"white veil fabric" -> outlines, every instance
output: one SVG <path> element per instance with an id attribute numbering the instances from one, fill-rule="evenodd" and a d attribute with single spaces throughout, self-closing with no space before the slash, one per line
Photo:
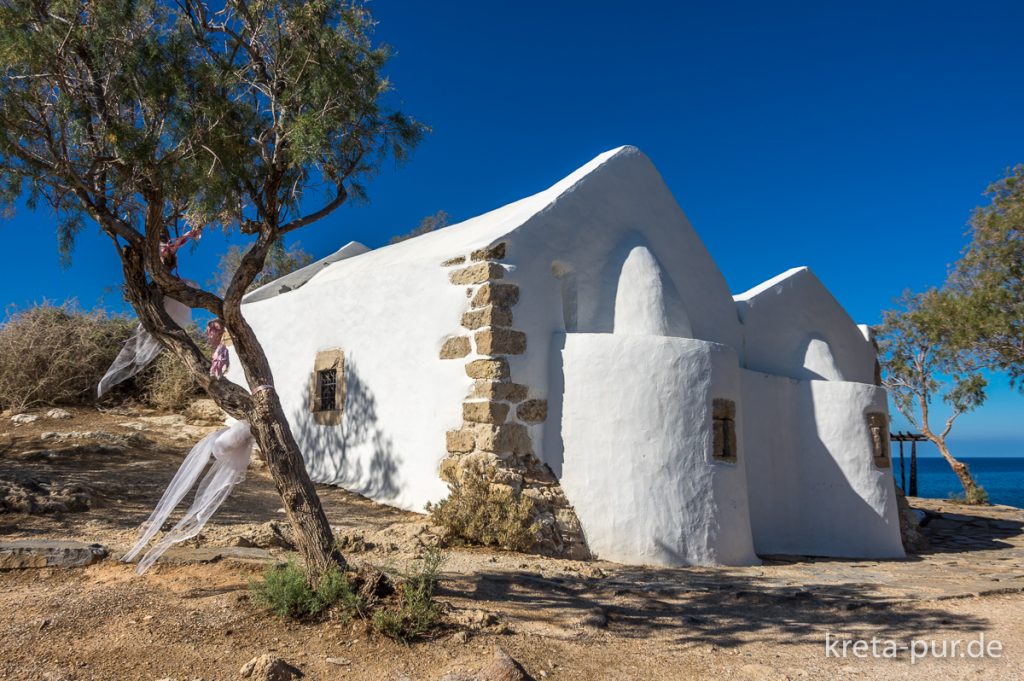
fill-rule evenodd
<path id="1" fill-rule="evenodd" d="M 148 520 L 141 526 L 139 538 L 133 548 L 120 559 L 124 562 L 130 562 L 140 553 L 162 527 L 172 512 L 186 495 L 212 458 L 213 462 L 205 476 L 199 484 L 192 504 L 185 514 L 145 555 L 136 568 L 137 574 L 143 574 L 172 545 L 196 536 L 237 484 L 244 480 L 254 441 L 247 422 L 239 421 L 226 428 L 215 432 L 205 437 L 190 451 Z"/>
<path id="2" fill-rule="evenodd" d="M 97 398 L 101 397 L 113 387 L 139 373 L 155 360 L 162 350 L 161 344 L 139 322 L 134 331 L 100 381 L 97 390 Z M 164 308 L 173 321 L 181 328 L 185 328 L 191 323 L 191 308 L 172 298 L 164 296 L 163 301 Z"/>

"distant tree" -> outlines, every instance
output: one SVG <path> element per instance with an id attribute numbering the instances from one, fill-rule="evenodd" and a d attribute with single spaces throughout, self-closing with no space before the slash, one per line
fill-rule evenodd
<path id="1" fill-rule="evenodd" d="M 276 484 L 313 582 L 345 560 L 336 549 L 329 525 L 283 411 L 266 354 L 241 312 L 241 299 L 283 237 L 332 213 L 351 196 L 364 196 L 363 185 L 389 156 L 402 161 L 424 133 L 424 127 L 384 103 L 390 85 L 381 72 L 390 52 L 372 41 L 373 17 L 360 3 L 335 0 L 260 2 L 253 0 L 108 0 L 8 0 L 0 5 L 0 205 L 9 210 L 23 194 L 31 208 L 44 201 L 56 212 L 62 253 L 71 252 L 75 236 L 89 220 L 99 226 L 121 259 L 126 295 L 144 327 L 187 366 L 200 384 L 229 415 L 248 421 Z M 177 277 L 169 244 L 187 229 L 236 229 L 251 239 L 222 297 Z M 210 361 L 192 338 L 169 317 L 162 304 L 165 295 L 224 320 L 252 393 L 224 378 L 210 375 Z"/>
<path id="2" fill-rule="evenodd" d="M 885 311 L 882 325 L 877 329 L 883 373 L 883 383 L 899 410 L 910 423 L 935 445 L 960 480 L 967 503 L 987 503 L 987 493 L 973 478 L 967 465 L 955 458 L 949 450 L 947 439 L 958 417 L 980 406 L 985 400 L 986 381 L 979 371 L 979 364 L 974 353 L 956 348 L 950 341 L 949 332 L 957 307 L 956 301 L 944 291 L 932 290 L 923 294 L 905 294 L 901 301 L 901 309 Z M 935 396 L 940 396 L 952 410 L 939 431 L 932 427 L 931 409 Z"/>
<path id="3" fill-rule="evenodd" d="M 313 262 L 313 256 L 301 248 L 298 243 L 286 248 L 279 241 L 270 251 L 263 269 L 254 279 L 246 291 L 250 291 L 297 270 Z M 210 283 L 216 286 L 218 295 L 225 295 L 235 273 L 241 265 L 244 253 L 238 246 L 232 245 L 222 254 L 216 271 Z"/>
<path id="4" fill-rule="evenodd" d="M 975 353 L 992 368 L 1005 373 L 1024 392 L 1024 314 L 1024 165 L 1019 165 L 1008 172 L 1007 176 L 990 186 L 987 191 L 992 200 L 988 205 L 976 209 L 970 220 L 971 241 L 956 265 L 945 288 L 956 307 L 949 339 L 959 347 Z"/>
<path id="5" fill-rule="evenodd" d="M 419 236 L 448 226 L 449 222 L 449 216 L 444 210 L 440 210 L 434 214 L 422 218 L 418 226 L 408 233 L 394 236 L 390 239 L 389 244 L 393 244 Z"/>

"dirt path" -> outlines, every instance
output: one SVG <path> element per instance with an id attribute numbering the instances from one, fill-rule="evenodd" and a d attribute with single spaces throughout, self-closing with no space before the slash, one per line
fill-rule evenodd
<path id="1" fill-rule="evenodd" d="M 308 679 L 439 679 L 448 671 L 477 669 L 498 644 L 515 657 L 538 679 L 843 679 L 847 678 L 1022 679 L 1024 668 L 1024 512 L 1007 508 L 972 509 L 918 499 L 914 505 L 929 510 L 931 550 L 904 561 L 839 561 L 778 558 L 755 568 L 673 569 L 627 567 L 603 562 L 564 561 L 486 550 L 451 550 L 439 597 L 447 605 L 447 626 L 431 640 L 404 646 L 368 632 L 362 623 L 296 624 L 269 616 L 249 603 L 245 586 L 262 564 L 226 558 L 212 562 L 217 547 L 249 545 L 260 529 L 283 517 L 269 477 L 256 468 L 202 536 L 139 579 L 129 567 L 110 559 L 85 568 L 0 571 L 0 679 L 174 679 L 178 681 L 236 679 L 245 661 L 270 651 L 301 668 Z M 128 547 L 190 444 L 206 429 L 171 416 L 82 412 L 63 422 L 44 420 L 15 428 L 0 421 L 0 483 L 45 480 L 37 492 L 74 486 L 89 498 L 90 510 L 47 514 L 0 513 L 0 541 L 28 538 L 75 539 L 106 544 L 115 556 Z M 335 488 L 320 488 L 328 514 L 354 562 L 400 567 L 418 557 L 433 540 L 423 517 L 390 509 Z M 912 659 L 908 649 L 893 659 L 858 658 L 851 647 L 826 649 L 826 638 L 877 639 L 876 650 L 890 652 L 884 642 L 937 641 L 953 659 Z M 950 650 L 952 640 L 978 640 L 1003 644 L 999 657 L 971 658 Z M 283 549 L 270 546 L 270 554 L 283 557 Z"/>

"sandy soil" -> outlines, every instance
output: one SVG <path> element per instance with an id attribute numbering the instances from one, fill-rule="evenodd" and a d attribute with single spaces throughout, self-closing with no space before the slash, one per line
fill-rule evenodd
<path id="1" fill-rule="evenodd" d="M 104 679 L 235 680 L 247 660 L 270 651 L 300 668 L 308 679 L 439 679 L 448 672 L 477 670 L 499 644 L 538 679 L 1022 679 L 1024 670 L 1024 512 L 1003 507 L 977 509 L 918 499 L 913 504 L 929 511 L 930 550 L 902 561 L 845 561 L 776 557 L 754 568 L 674 569 L 627 567 L 604 562 L 565 561 L 490 550 L 450 549 L 439 597 L 447 609 L 446 624 L 432 639 L 405 646 L 371 633 L 362 622 L 301 624 L 274 618 L 249 603 L 245 585 L 265 564 L 210 549 L 244 544 L 268 522 L 284 518 L 268 474 L 256 468 L 200 538 L 167 557 L 142 578 L 112 558 L 77 570 L 37 569 L 0 572 L 0 679 Z M 43 480 L 52 487 L 75 485 L 89 497 L 89 511 L 38 514 L 0 513 L 0 542 L 28 538 L 73 539 L 103 543 L 115 557 L 127 548 L 189 446 L 209 427 L 184 423 L 180 417 L 142 413 L 100 413 L 81 409 L 71 419 L 12 426 L 8 417 L 0 420 L 0 481 Z M 338 489 L 321 487 L 325 507 L 353 563 L 402 568 L 434 541 L 424 517 L 387 508 Z M 904 649 L 894 658 L 858 658 L 851 647 L 826 649 L 826 637 L 876 640 L 879 653 L 891 652 L 885 642 L 935 641 L 948 657 L 915 659 Z M 968 640 L 1001 643 L 1000 657 L 959 657 Z M 285 550 L 271 547 L 272 557 L 284 557 Z"/>

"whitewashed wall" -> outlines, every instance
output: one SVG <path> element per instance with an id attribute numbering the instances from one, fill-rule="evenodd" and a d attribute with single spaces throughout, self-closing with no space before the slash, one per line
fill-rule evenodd
<path id="1" fill-rule="evenodd" d="M 713 398 L 740 399 L 739 369 L 734 351 L 722 345 L 683 338 L 610 334 L 567 334 L 562 352 L 565 380 L 565 394 L 562 424 L 565 447 L 561 485 L 576 511 L 591 549 L 598 557 L 619 562 L 665 565 L 758 564 L 751 538 L 741 427 L 737 433 L 740 455 L 736 464 L 712 461 L 711 403 Z"/>
<path id="2" fill-rule="evenodd" d="M 742 374 L 743 406 L 741 412 L 744 430 L 752 530 L 755 547 L 760 554 L 784 554 L 871 558 L 903 557 L 891 467 L 878 469 L 874 464 L 871 437 L 865 415 L 869 412 L 887 413 L 885 390 L 874 386 L 851 382 L 803 381 L 744 370 Z"/>

